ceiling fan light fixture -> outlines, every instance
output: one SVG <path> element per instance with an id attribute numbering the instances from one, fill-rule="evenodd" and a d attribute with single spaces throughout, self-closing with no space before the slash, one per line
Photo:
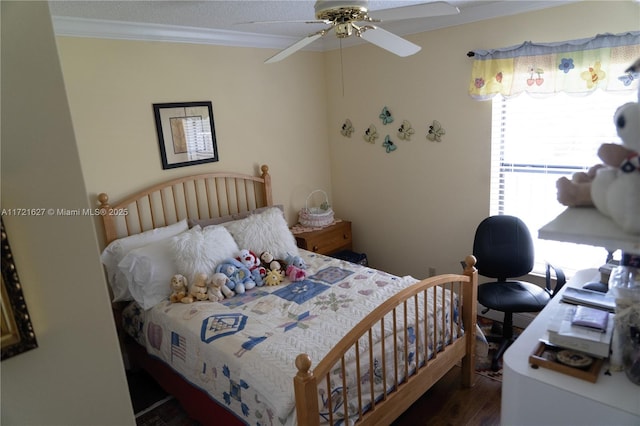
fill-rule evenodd
<path id="1" fill-rule="evenodd" d="M 316 19 L 331 21 L 338 23 L 342 23 L 352 21 L 358 21 L 366 19 L 367 11 L 367 1 L 349 0 L 317 0 L 315 6 Z"/>
<path id="2" fill-rule="evenodd" d="M 315 7 L 317 21 L 305 21 L 309 23 L 324 23 L 329 26 L 323 30 L 307 36 L 268 59 L 265 63 L 271 63 L 279 61 L 302 49 L 309 44 L 325 35 L 332 29 L 339 40 L 355 35 L 394 54 L 402 57 L 412 55 L 418 52 L 421 47 L 377 26 L 370 24 L 387 21 L 420 18 L 450 14 L 459 13 L 459 9 L 443 1 L 429 1 L 411 6 L 399 7 L 368 12 L 368 0 L 316 0 Z"/>
<path id="3" fill-rule="evenodd" d="M 337 37 L 341 39 L 346 38 L 352 35 L 355 26 L 352 23 L 348 22 L 347 23 L 343 23 L 335 25 L 335 32 Z"/>

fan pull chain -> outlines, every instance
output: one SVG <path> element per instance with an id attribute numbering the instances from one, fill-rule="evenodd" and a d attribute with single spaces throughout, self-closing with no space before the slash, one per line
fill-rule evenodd
<path id="1" fill-rule="evenodd" d="M 344 73 L 343 58 L 342 43 L 342 39 L 339 39 L 340 53 L 340 59 L 341 75 L 342 95 L 344 98 Z"/>

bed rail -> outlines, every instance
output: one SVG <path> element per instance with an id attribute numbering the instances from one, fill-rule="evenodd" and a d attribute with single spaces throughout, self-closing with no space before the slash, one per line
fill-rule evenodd
<path id="1" fill-rule="evenodd" d="M 458 362 L 462 360 L 463 386 L 471 387 L 474 383 L 475 371 L 474 366 L 477 282 L 476 258 L 470 255 L 465 260 L 464 275 L 451 274 L 441 275 L 425 279 L 403 290 L 375 309 L 352 330 L 311 370 L 312 361 L 307 354 L 300 354 L 296 359 L 297 374 L 294 379 L 294 386 L 298 425 L 320 425 L 320 406 L 326 419 L 329 424 L 389 424 Z M 374 368 L 368 368 L 365 377 L 361 377 L 360 364 L 374 365 L 374 350 L 373 337 L 376 333 L 382 336 L 379 364 L 382 370 L 377 380 L 383 380 L 382 391 L 374 394 Z M 356 389 L 347 388 L 345 358 L 348 353 L 356 359 Z M 445 315 L 437 316 L 438 312 L 444 313 L 445 309 L 449 309 L 449 317 L 453 318 L 455 310 L 462 312 L 463 334 L 459 321 L 445 322 Z M 448 326 L 451 337 L 455 334 L 458 338 L 445 342 L 438 351 L 437 333 L 444 333 Z M 334 387 L 330 382 L 330 374 L 337 371 L 343 382 Z M 386 359 L 384 341 L 393 346 L 391 359 Z M 409 368 L 409 352 L 415 350 L 415 368 Z M 434 296 L 438 293 L 438 288 L 451 290 L 442 292 L 443 297 L 427 297 L 430 292 Z M 428 332 L 428 320 L 434 324 L 435 330 L 432 337 Z M 412 319 L 415 328 L 411 333 L 407 328 Z M 428 309 L 427 303 L 433 303 L 432 312 L 427 315 Z M 420 350 L 427 351 L 430 346 L 434 348 L 431 355 Z M 411 310 L 416 319 L 406 317 Z M 390 320 L 392 324 L 391 330 L 385 328 Z M 391 383 L 386 382 L 387 375 L 392 376 Z M 398 360 L 398 354 L 404 355 L 405 360 Z M 425 315 L 419 319 L 420 307 Z M 331 392 L 332 388 L 341 390 L 335 393 Z M 414 349 L 409 348 L 410 340 Z M 391 365 L 391 372 L 386 366 Z M 379 409 L 384 404 L 385 410 Z"/>
<path id="2" fill-rule="evenodd" d="M 151 229 L 172 224 L 184 219 L 197 219 L 221 217 L 273 205 L 271 179 L 268 165 L 261 165 L 261 176 L 222 172 L 185 176 L 158 184 L 138 192 L 115 204 L 110 204 L 108 195 L 104 193 L 98 195 L 99 206 L 104 228 L 106 245 L 118 238 L 135 234 Z"/>

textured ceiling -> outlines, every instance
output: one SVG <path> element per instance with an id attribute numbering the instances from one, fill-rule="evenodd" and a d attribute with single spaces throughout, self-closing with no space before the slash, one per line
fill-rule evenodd
<path id="1" fill-rule="evenodd" d="M 188 0 L 172 1 L 78 1 L 52 0 L 50 6 L 54 20 L 59 17 L 147 24 L 155 24 L 211 30 L 218 30 L 289 37 L 293 40 L 304 37 L 325 27 L 321 24 L 309 24 L 294 22 L 247 23 L 257 21 L 301 21 L 314 19 L 314 0 L 219 0 L 197 1 Z M 572 1 L 521 1 L 467 1 L 451 0 L 447 2 L 458 7 L 462 13 L 456 15 L 388 22 L 383 22 L 380 26 L 401 36 L 454 25 L 566 4 Z M 423 3 L 428 1 L 414 1 L 392 0 L 383 1 L 369 0 L 369 10 L 377 10 Z"/>

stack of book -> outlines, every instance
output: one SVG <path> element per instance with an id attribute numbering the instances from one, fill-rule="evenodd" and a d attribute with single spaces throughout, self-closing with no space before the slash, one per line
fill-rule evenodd
<path id="1" fill-rule="evenodd" d="M 581 352 L 599 358 L 608 358 L 614 325 L 614 317 L 615 301 L 603 293 L 576 288 L 568 287 L 563 293 L 562 299 L 548 326 L 548 342 L 553 345 Z"/>
<path id="2" fill-rule="evenodd" d="M 572 287 L 567 287 L 564 291 L 562 297 L 562 301 L 568 303 L 578 305 L 583 305 L 611 312 L 615 312 L 615 299 L 605 293 L 584 289 Z"/>

